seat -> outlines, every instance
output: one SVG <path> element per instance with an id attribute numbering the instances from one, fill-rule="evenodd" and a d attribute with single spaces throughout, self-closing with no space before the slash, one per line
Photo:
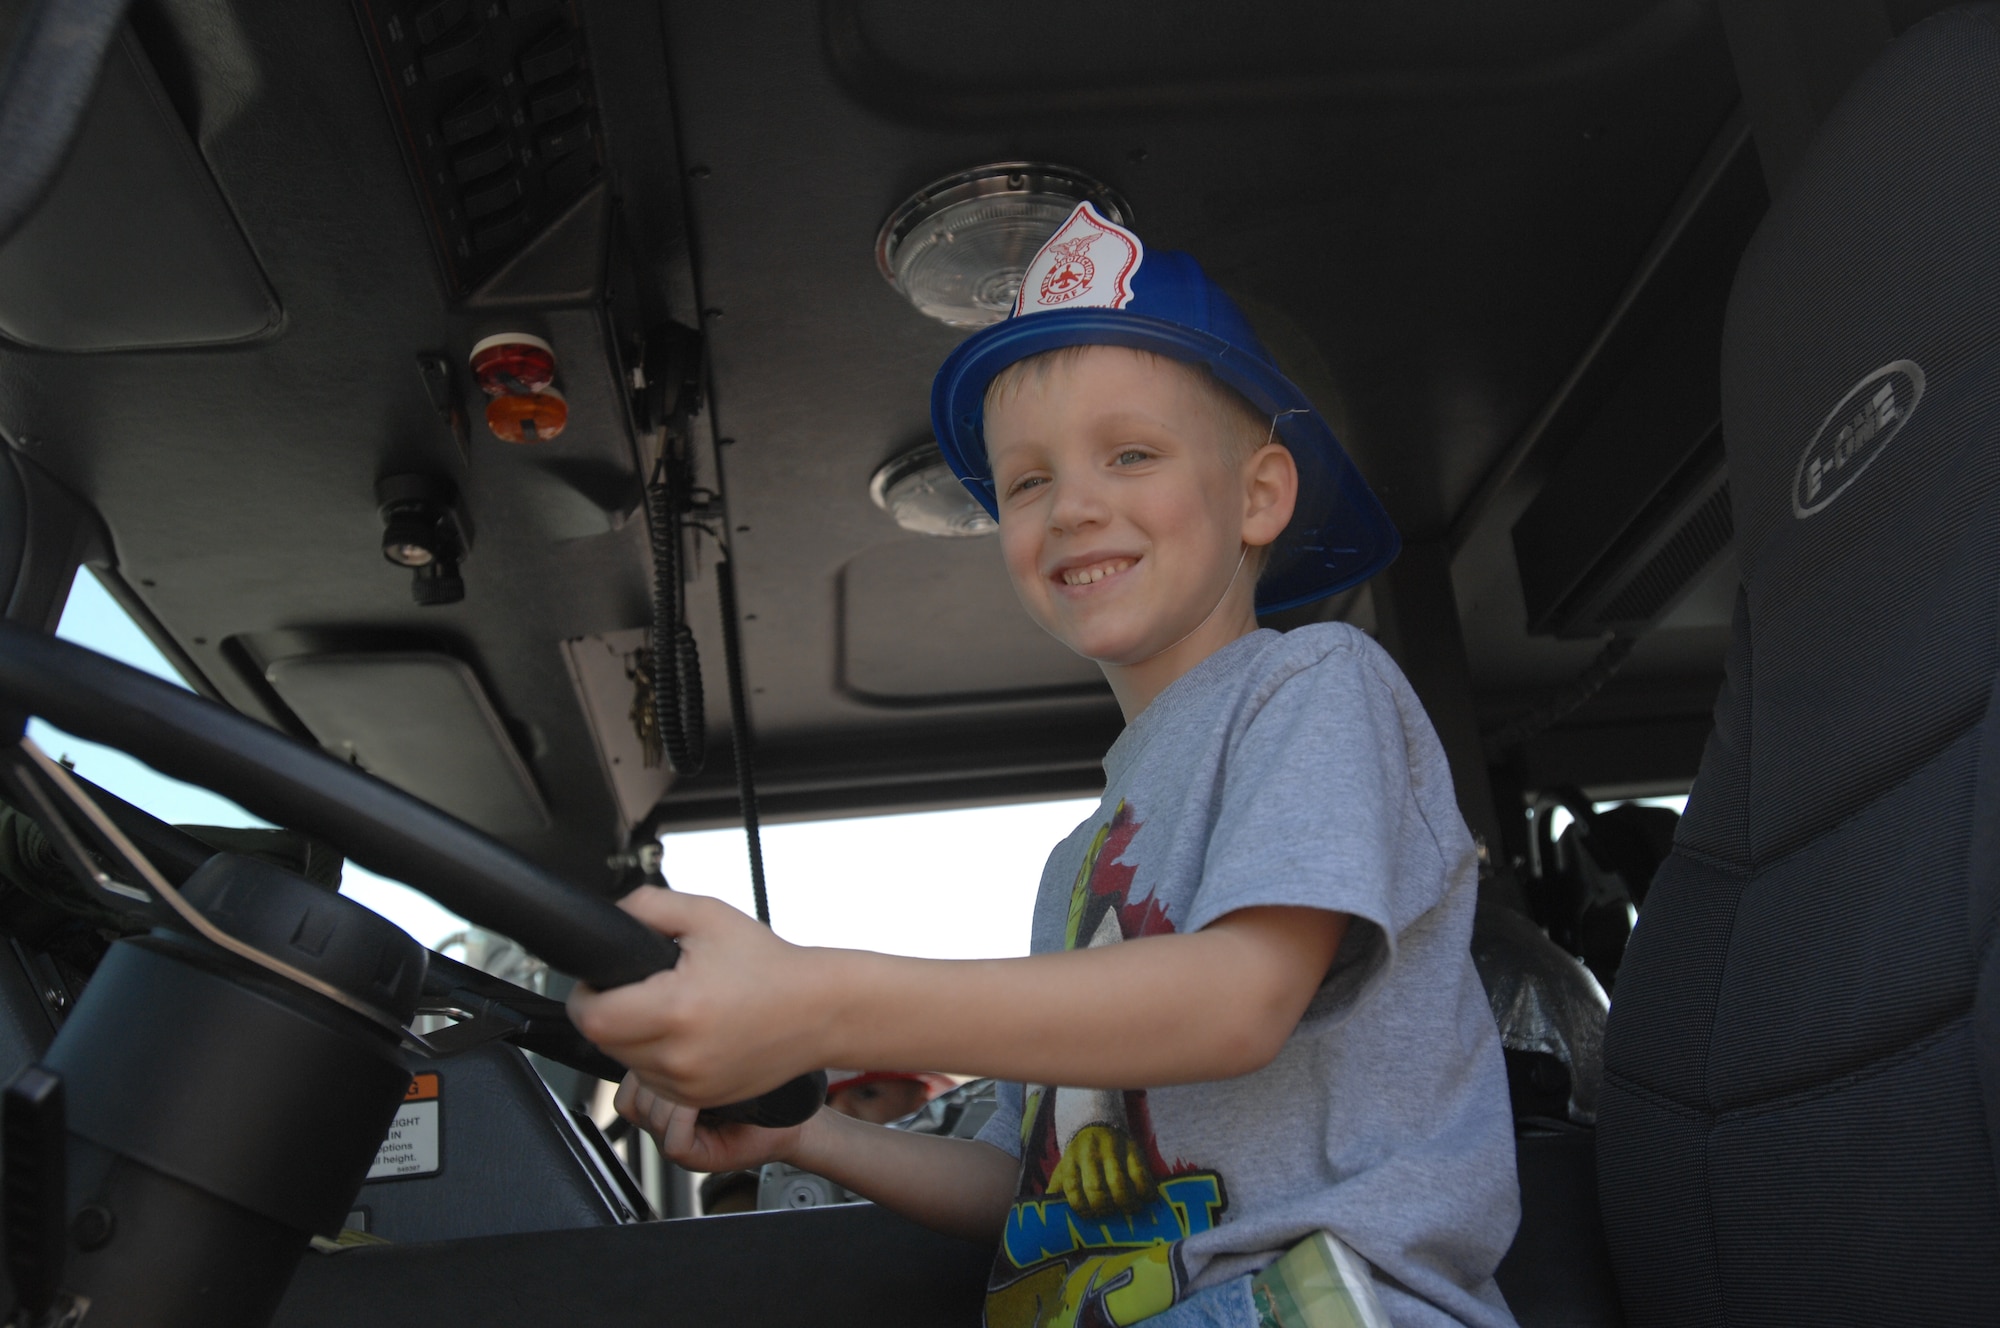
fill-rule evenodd
<path id="1" fill-rule="evenodd" d="M 1532 868 L 1523 883 L 1531 916 L 1564 951 L 1578 956 L 1608 994 L 1615 989 L 1617 971 L 1629 939 L 1631 919 L 1670 848 L 1679 814 L 1667 808 L 1628 803 L 1600 812 L 1580 789 L 1559 790 L 1554 802 L 1572 818 L 1559 837 L 1551 834 L 1553 815 L 1534 817 Z"/>
<path id="2" fill-rule="evenodd" d="M 1759 229 L 1736 275 L 1723 342 L 1723 417 L 1742 582 L 1724 688 L 1693 795 L 1623 961 L 1607 1030 L 1597 1138 L 1600 1203 L 1622 1301 L 1632 1325 L 1991 1324 L 2000 1312 L 2000 1191 L 1995 1164 L 2000 1108 L 2000 705 L 2000 242 L 2000 5 L 1954 9 L 1911 28 L 1845 92 Z"/>
<path id="3" fill-rule="evenodd" d="M 1558 948 L 1527 915 L 1496 903 L 1486 903 L 1476 913 L 1471 949 L 1501 1035 L 1515 1117 L 1515 1147 L 1521 1202 L 1520 1225 L 1495 1277 L 1521 1328 L 1619 1328 L 1618 1306 L 1607 1252 L 1597 1216 L 1592 1120 L 1600 1078 L 1604 996 L 1577 959 Z"/>

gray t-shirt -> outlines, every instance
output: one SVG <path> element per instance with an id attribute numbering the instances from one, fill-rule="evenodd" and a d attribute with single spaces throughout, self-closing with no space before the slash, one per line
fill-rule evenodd
<path id="1" fill-rule="evenodd" d="M 1353 919 L 1321 989 L 1271 1065 L 1231 1080 L 1121 1092 L 1004 1084 L 997 1113 L 978 1137 L 1023 1159 L 1022 1179 L 995 1264 L 985 1314 L 991 1328 L 1135 1323 L 1206 1287 L 1261 1267 L 1316 1228 L 1331 1231 L 1374 1265 L 1383 1304 L 1398 1327 L 1459 1324 L 1501 1328 L 1513 1322 L 1492 1276 L 1516 1229 L 1519 1208 L 1509 1104 L 1499 1038 L 1468 949 L 1477 886 L 1474 846 L 1457 810 L 1444 753 L 1416 697 L 1390 658 L 1363 633 L 1341 624 L 1250 634 L 1217 652 L 1170 686 L 1126 729 L 1106 757 L 1107 787 L 1098 811 L 1050 854 L 1035 910 L 1032 949 L 1039 953 L 1198 929 L 1245 906 L 1297 905 L 1347 913 Z"/>

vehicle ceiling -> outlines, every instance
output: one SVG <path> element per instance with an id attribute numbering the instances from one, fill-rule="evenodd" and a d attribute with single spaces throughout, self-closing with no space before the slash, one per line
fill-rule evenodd
<path id="1" fill-rule="evenodd" d="M 1040 636 L 1014 604 L 990 540 L 937 540 L 901 531 L 868 498 L 876 466 L 927 439 L 930 374 L 962 334 L 917 314 L 876 272 L 873 240 L 890 209 L 929 180 L 990 161 L 1037 160 L 1078 167 L 1124 195 L 1149 246 L 1189 249 L 1232 291 L 1327 412 L 1410 542 L 1449 551 L 1478 713 L 1490 725 L 1535 705 L 1586 668 L 1604 641 L 1530 634 L 1509 531 L 1585 429 L 1564 394 L 1595 372 L 1592 351 L 1700 173 L 1728 155 L 1738 91 L 1719 20 L 1700 0 L 1449 0 L 1221 5 L 1178 0 L 947 6 L 908 0 L 582 2 L 619 251 L 608 306 L 598 301 L 590 205 L 534 248 L 548 270 L 482 302 L 449 293 L 371 56 L 366 18 L 398 7 L 148 1 L 134 12 L 135 42 L 200 155 L 282 315 L 237 344 L 73 353 L 0 344 L 0 435 L 96 507 L 116 546 L 111 581 L 187 659 L 207 690 L 254 715 L 304 731 L 266 676 L 273 661 L 336 651 L 438 650 L 470 665 L 550 810 L 550 824 L 503 836 L 578 880 L 599 880 L 622 823 L 560 643 L 646 625 L 652 594 L 639 465 L 610 348 L 669 318 L 706 331 L 712 396 L 699 424 L 703 477 L 725 493 L 762 789 L 779 817 L 1092 791 L 1118 713 L 1091 668 Z M 1535 781 L 1664 786 L 1690 779 L 1721 667 L 1734 579 L 1724 558 L 1641 641 L 1625 669 L 1530 761 Z M 562 438 L 532 448 L 499 442 L 474 421 L 463 453 L 425 393 L 416 357 L 445 356 L 465 409 L 484 406 L 462 368 L 474 339 L 519 328 L 554 342 L 573 416 Z M 462 604 L 422 609 L 381 553 L 375 479 L 404 470 L 451 477 L 476 530 Z M 709 669 L 710 768 L 666 793 L 665 822 L 715 825 L 734 814 L 712 541 L 703 537 L 688 610 Z M 148 214 L 145 197 L 104 196 L 105 232 L 79 231 L 77 258 Z M 1325 611 L 1373 622 L 1367 593 L 1332 600 Z"/>

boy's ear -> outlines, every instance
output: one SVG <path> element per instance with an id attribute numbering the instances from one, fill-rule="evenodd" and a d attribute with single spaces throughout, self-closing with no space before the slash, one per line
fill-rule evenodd
<path id="1" fill-rule="evenodd" d="M 1276 540 L 1290 522 L 1297 501 L 1298 477 L 1296 463 L 1289 449 L 1275 442 L 1266 444 L 1246 460 L 1244 467 L 1244 520 L 1242 537 L 1245 543 L 1254 546 L 1268 545 Z"/>

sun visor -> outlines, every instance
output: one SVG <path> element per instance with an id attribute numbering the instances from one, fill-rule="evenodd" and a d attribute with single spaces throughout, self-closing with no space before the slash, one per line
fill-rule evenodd
<path id="1" fill-rule="evenodd" d="M 266 667 L 267 680 L 327 751 L 479 828 L 506 836 L 550 826 L 550 812 L 526 765 L 475 672 L 461 660 L 438 652 L 370 652 L 296 656 L 278 660 Z"/>
<path id="2" fill-rule="evenodd" d="M 0 335 L 24 345 L 55 351 L 107 351 L 223 344 L 257 339 L 278 328 L 281 309 L 204 162 L 128 30 L 113 45 L 69 159 L 42 204 L 0 250 Z"/>

